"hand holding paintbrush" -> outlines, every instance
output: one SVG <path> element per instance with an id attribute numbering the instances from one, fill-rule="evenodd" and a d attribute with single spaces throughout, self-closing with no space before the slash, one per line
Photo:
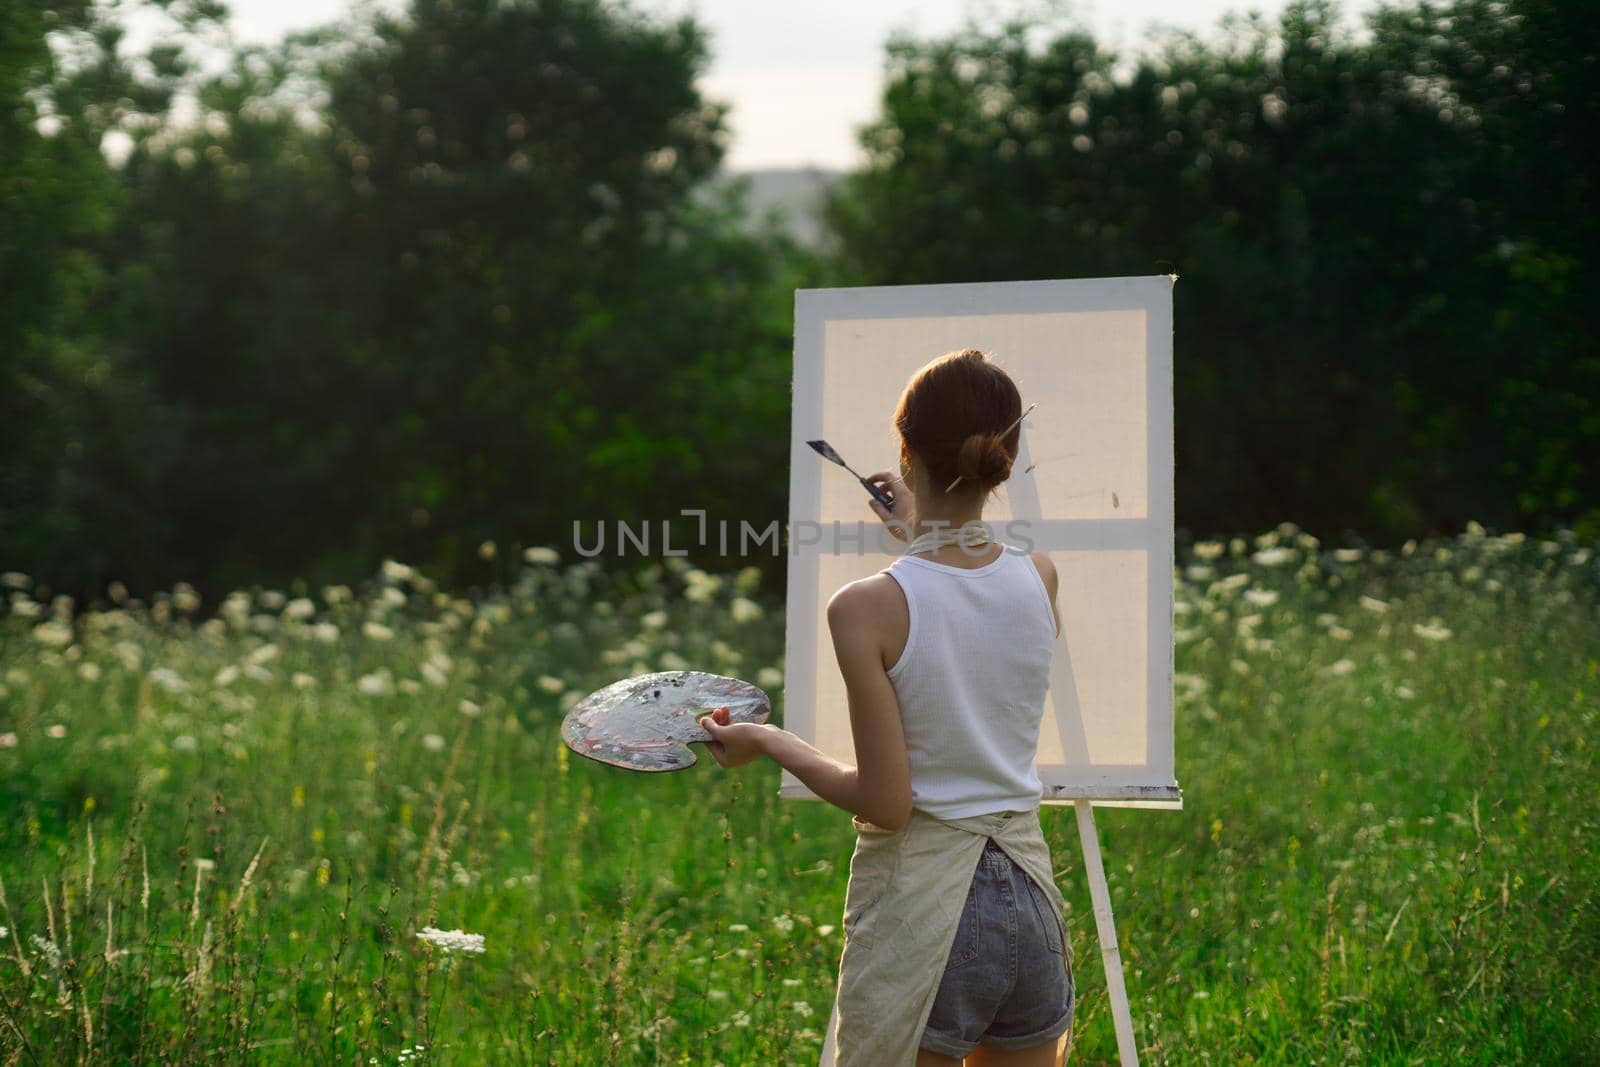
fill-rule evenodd
<path id="1" fill-rule="evenodd" d="M 855 472 L 827 442 L 819 439 L 807 441 L 808 445 L 826 459 L 842 467 L 855 476 L 872 497 L 871 508 L 888 526 L 893 536 L 906 541 L 911 520 L 911 492 L 899 476 L 887 471 L 880 471 L 864 477 Z"/>

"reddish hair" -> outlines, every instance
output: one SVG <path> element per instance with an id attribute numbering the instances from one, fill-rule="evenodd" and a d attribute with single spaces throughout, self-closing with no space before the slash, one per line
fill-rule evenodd
<path id="1" fill-rule="evenodd" d="M 1019 448 L 1021 405 L 1020 393 L 1009 375 L 977 348 L 950 352 L 929 362 L 911 377 L 898 403 L 892 422 L 901 436 L 903 460 L 908 449 L 925 465 L 936 490 L 942 493 L 959 476 L 961 481 L 954 490 L 977 488 L 989 492 L 1008 478 Z"/>

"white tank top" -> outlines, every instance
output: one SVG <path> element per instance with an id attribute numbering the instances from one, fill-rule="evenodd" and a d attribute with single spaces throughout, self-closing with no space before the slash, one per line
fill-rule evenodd
<path id="1" fill-rule="evenodd" d="M 909 758 L 912 805 L 940 819 L 954 819 L 1000 811 L 1030 811 L 1039 805 L 1043 789 L 1034 763 L 1057 630 L 1048 593 L 1038 569 L 1025 551 L 1006 544 L 996 559 L 974 569 L 961 568 L 903 554 L 885 570 L 903 589 L 911 621 L 905 649 L 888 673 L 899 702 Z"/>

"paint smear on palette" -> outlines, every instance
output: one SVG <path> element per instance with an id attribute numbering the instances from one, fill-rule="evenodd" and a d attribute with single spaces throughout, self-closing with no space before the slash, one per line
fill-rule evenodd
<path id="1" fill-rule="evenodd" d="M 772 712 L 769 698 L 760 688 L 736 678 L 694 671 L 675 671 L 649 674 L 622 680 L 591 694 L 574 706 L 563 721 L 562 738 L 571 750 L 593 760 L 632 770 L 660 772 L 684 769 L 697 762 L 689 743 L 710 741 L 710 737 L 698 723 L 699 717 L 727 707 L 729 722 L 765 723 Z"/>

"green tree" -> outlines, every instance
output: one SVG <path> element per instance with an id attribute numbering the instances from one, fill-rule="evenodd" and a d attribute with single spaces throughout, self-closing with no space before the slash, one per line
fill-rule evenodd
<path id="1" fill-rule="evenodd" d="M 167 17 L 177 36 L 138 55 L 124 46 L 118 4 L 18 0 L 0 7 L 0 428 L 0 548 L 9 566 L 23 566 L 64 589 L 99 589 L 110 576 L 140 582 L 155 577 L 146 567 L 160 547 L 161 523 L 150 507 L 152 455 L 159 451 L 150 393 L 130 352 L 107 332 L 113 287 L 105 248 L 126 205 L 118 176 L 101 152 L 108 137 L 133 136 L 163 119 L 188 68 L 182 39 L 218 16 L 212 3 L 174 1 L 124 5 Z"/>
<path id="2" fill-rule="evenodd" d="M 1290 517 L 1321 531 L 1352 527 L 1380 539 L 1459 527 L 1469 518 L 1518 527 L 1579 519 L 1595 493 L 1593 390 L 1592 271 L 1586 220 L 1552 257 L 1516 266 L 1521 218 L 1538 235 L 1561 231 L 1560 214 L 1528 192 L 1509 194 L 1527 163 L 1507 164 L 1556 134 L 1523 115 L 1493 126 L 1452 101 L 1476 92 L 1464 82 L 1538 61 L 1576 71 L 1593 52 L 1580 27 L 1535 4 L 1494 20 L 1483 3 L 1467 59 L 1449 69 L 1428 50 L 1456 51 L 1449 14 L 1426 6 L 1373 16 L 1374 43 L 1360 46 L 1341 30 L 1332 3 L 1291 4 L 1277 25 L 1232 17 L 1218 42 L 1174 33 L 1140 58 L 1127 78 L 1081 29 L 1058 29 L 1041 49 L 1029 43 L 1041 27 L 1018 21 L 992 33 L 971 28 L 946 41 L 893 43 L 883 116 L 862 138 L 872 162 L 842 185 L 826 209 L 842 271 L 864 284 L 1178 272 L 1176 376 L 1179 522 L 1199 531 L 1256 528 Z M 1592 108 L 1576 78 L 1530 76 L 1548 87 L 1543 102 L 1502 105 L 1515 115 L 1543 106 L 1565 142 L 1593 132 Z M 1556 166 L 1565 205 L 1588 197 L 1581 154 Z M 1508 352 L 1508 337 L 1517 331 L 1536 358 Z M 1516 412 L 1510 399 L 1532 392 L 1540 403 Z"/>
<path id="3" fill-rule="evenodd" d="M 129 161 L 124 305 L 119 323 L 165 401 L 182 448 L 160 475 L 176 573 L 218 587 L 297 574 L 330 581 L 369 572 L 382 554 L 438 564 L 447 580 L 484 578 L 479 541 L 570 544 L 573 520 L 663 520 L 690 506 L 748 517 L 783 515 L 790 294 L 808 259 L 777 231 L 747 232 L 741 205 L 703 209 L 688 194 L 715 172 L 724 146 L 723 109 L 700 98 L 694 80 L 706 57 L 704 35 L 688 20 L 662 25 L 594 1 L 423 3 L 404 16 L 304 35 L 275 50 L 247 50 L 200 94 L 204 123 L 143 142 Z"/>

